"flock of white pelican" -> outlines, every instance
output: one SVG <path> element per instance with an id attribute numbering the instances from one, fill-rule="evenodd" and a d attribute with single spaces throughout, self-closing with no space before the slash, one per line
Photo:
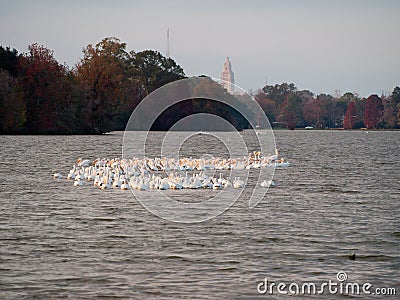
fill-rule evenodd
<path id="1" fill-rule="evenodd" d="M 240 158 L 231 159 L 215 158 L 165 158 L 121 159 L 117 158 L 111 159 L 99 158 L 94 160 L 82 159 L 78 159 L 69 172 L 66 178 L 73 181 L 74 186 L 82 186 L 85 182 L 90 182 L 101 189 L 119 188 L 123 190 L 135 189 L 143 191 L 151 189 L 165 190 L 172 189 L 194 189 L 205 188 L 217 190 L 227 188 L 244 188 L 245 182 L 236 176 L 233 181 L 229 178 L 224 178 L 222 172 L 216 177 L 206 175 L 206 171 L 213 170 L 214 171 L 255 169 L 274 166 L 277 167 L 285 167 L 291 165 L 283 159 L 278 157 L 277 149 L 275 155 L 262 157 L 260 152 L 254 152 L 248 156 Z M 264 180 L 260 186 L 267 187 L 274 186 L 273 180 Z M 60 173 L 56 173 L 52 176 L 57 179 L 62 179 L 63 177 Z"/>

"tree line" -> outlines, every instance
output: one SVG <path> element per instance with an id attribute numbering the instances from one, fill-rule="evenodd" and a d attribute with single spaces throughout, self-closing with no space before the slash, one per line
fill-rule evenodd
<path id="1" fill-rule="evenodd" d="M 168 83 L 185 77 L 183 69 L 172 59 L 166 58 L 157 51 L 147 50 L 139 52 L 127 51 L 126 44 L 115 38 L 106 38 L 95 45 L 90 44 L 83 49 L 83 57 L 72 70 L 61 64 L 55 59 L 52 51 L 45 47 L 34 43 L 28 47 L 29 53 L 20 54 L 14 49 L 0 47 L 0 133 L 69 134 L 84 134 L 103 133 L 115 130 L 123 130 L 132 111 L 143 98 L 154 90 Z"/>
<path id="2" fill-rule="evenodd" d="M 356 94 L 348 92 L 342 95 L 338 95 L 320 94 L 315 96 L 310 90 L 298 90 L 296 86 L 292 83 L 283 83 L 274 85 L 266 85 L 254 95 L 255 100 L 259 103 L 267 116 L 273 127 L 283 127 L 291 129 L 309 126 L 316 128 L 336 128 L 355 129 L 359 128 L 382 129 L 391 129 L 400 128 L 400 88 L 396 86 L 390 96 L 372 94 L 366 98 L 361 98 Z"/>
<path id="3" fill-rule="evenodd" d="M 83 49 L 83 58 L 71 69 L 57 61 L 52 50 L 37 44 L 28 45 L 28 53 L 19 54 L 15 49 L 0 47 L 0 133 L 46 134 L 95 134 L 124 129 L 133 110 L 149 94 L 165 84 L 186 78 L 184 71 L 173 59 L 165 57 L 157 51 L 147 50 L 139 52 L 127 51 L 126 44 L 111 36 L 94 45 L 90 44 Z M 243 103 L 228 93 L 218 84 L 209 78 L 195 87 L 191 87 L 192 90 L 204 90 L 210 92 L 210 99 L 189 99 L 171 107 L 157 118 L 151 128 L 153 130 L 168 130 L 176 121 L 190 115 L 203 112 L 221 116 L 238 129 L 248 128 L 249 124 L 240 113 L 228 106 L 211 100 L 212 96 L 218 95 L 231 102 L 235 102 L 241 110 L 251 112 Z M 208 124 L 212 129 L 214 124 Z"/>
<path id="4" fill-rule="evenodd" d="M 131 113 L 140 102 L 153 91 L 166 84 L 186 77 L 183 69 L 173 59 L 164 57 L 161 53 L 151 50 L 138 52 L 126 50 L 126 44 L 116 38 L 108 37 L 94 45 L 90 44 L 83 49 L 83 58 L 72 68 L 60 64 L 54 57 L 53 51 L 36 43 L 28 46 L 28 52 L 20 54 L 15 49 L 0 47 L 0 134 L 92 134 L 103 133 L 115 130 L 124 130 Z M 372 95 L 365 99 L 351 93 L 333 96 L 325 94 L 315 95 L 307 90 L 298 90 L 294 84 L 283 83 L 274 85 L 266 85 L 255 94 L 254 98 L 260 105 L 274 127 L 286 127 L 290 128 L 310 126 L 317 128 L 333 128 L 337 127 L 352 128 L 400 128 L 400 88 L 396 86 L 390 96 L 382 96 Z M 151 128 L 155 130 L 167 130 L 178 120 L 195 113 L 210 113 L 221 116 L 239 129 L 249 128 L 248 123 L 239 112 L 226 105 L 207 99 L 189 99 L 170 108 L 159 117 Z M 194 89 L 210 92 L 210 96 L 218 95 L 228 101 L 235 102 L 242 112 L 259 118 L 252 99 L 239 95 L 235 97 L 229 94 L 220 86 L 210 79 Z"/>

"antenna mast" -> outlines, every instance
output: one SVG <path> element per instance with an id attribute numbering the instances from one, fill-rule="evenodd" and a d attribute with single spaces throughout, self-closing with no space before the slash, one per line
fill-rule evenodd
<path id="1" fill-rule="evenodd" d="M 167 28 L 167 42 L 166 57 L 169 58 L 170 56 L 170 49 L 169 34 L 169 28 Z"/>

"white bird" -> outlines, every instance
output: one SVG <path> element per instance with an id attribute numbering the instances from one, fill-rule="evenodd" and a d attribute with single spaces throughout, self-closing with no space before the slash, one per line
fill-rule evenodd
<path id="1" fill-rule="evenodd" d="M 214 182 L 213 187 L 214 190 L 218 190 L 222 189 L 222 187 L 221 183 L 217 182 Z"/>
<path id="2" fill-rule="evenodd" d="M 222 184 L 224 179 L 223 180 L 222 173 L 220 173 L 220 175 L 217 181 L 217 182 Z"/>
<path id="3" fill-rule="evenodd" d="M 89 167 L 89 166 L 91 162 L 91 161 L 87 159 L 83 160 L 82 159 L 78 159 L 77 164 L 78 162 L 78 166 L 83 167 Z"/>
<path id="4" fill-rule="evenodd" d="M 126 180 L 127 179 L 124 179 L 121 185 L 121 190 L 128 190 L 129 188 L 129 186 Z"/>
<path id="5" fill-rule="evenodd" d="M 148 184 L 144 178 L 142 178 L 139 183 L 137 187 L 138 190 L 144 191 L 149 189 L 149 182 Z"/>
<path id="6" fill-rule="evenodd" d="M 161 180 L 159 183 L 158 188 L 160 190 L 168 190 L 170 187 L 169 183 L 165 180 Z"/>
<path id="7" fill-rule="evenodd" d="M 277 160 L 276 167 L 286 167 L 290 166 L 290 163 L 285 161 L 284 162 L 284 158 L 281 158 L 278 162 Z"/>
<path id="8" fill-rule="evenodd" d="M 189 187 L 191 189 L 197 189 L 201 187 L 201 183 L 198 177 L 198 173 L 196 177 L 194 174 Z"/>
<path id="9" fill-rule="evenodd" d="M 118 159 L 120 158 L 87 160 L 79 159 L 73 166 L 66 177 L 69 179 L 75 179 L 74 185 L 79 186 L 83 184 L 83 180 L 94 181 L 93 184 L 103 189 L 114 187 L 121 187 L 121 189 L 137 189 L 141 190 L 154 189 L 193 189 L 204 188 L 217 189 L 234 187 L 235 188 L 243 188 L 246 184 L 237 176 L 233 182 L 223 177 L 221 172 L 217 178 L 209 177 L 205 174 L 205 170 L 221 170 L 262 168 L 274 166 L 281 167 L 291 165 L 287 162 L 278 158 L 279 153 L 276 149 L 276 155 L 261 157 L 261 151 L 255 151 L 252 155 L 235 158 L 226 159 L 217 157 L 205 157 L 198 159 L 190 157 L 188 158 L 146 158 Z M 264 181 L 261 185 L 266 187 L 273 186 L 273 182 Z M 60 173 L 54 173 L 53 178 L 62 178 Z M 186 175 L 179 175 L 179 171 L 186 171 Z M 196 173 L 192 171 L 200 171 L 200 173 Z M 191 175 L 187 174 L 191 171 Z"/>
<path id="10" fill-rule="evenodd" d="M 224 184 L 224 188 L 229 188 L 233 186 L 231 182 L 228 180 L 226 180 Z"/>
<path id="11" fill-rule="evenodd" d="M 245 183 L 241 180 L 240 179 L 239 177 L 236 177 L 233 183 L 233 187 L 236 188 L 243 188 L 244 184 Z"/>
<path id="12" fill-rule="evenodd" d="M 73 169 L 70 170 L 67 176 L 68 179 L 75 179 L 76 175 L 76 173 L 75 175 L 76 170 L 74 165 Z"/>
<path id="13" fill-rule="evenodd" d="M 114 179 L 112 186 L 115 188 L 117 188 L 121 186 L 121 182 L 118 176 L 117 175 Z"/>
<path id="14" fill-rule="evenodd" d="M 179 190 L 183 188 L 184 187 L 180 184 L 174 181 L 173 181 L 169 183 L 170 185 L 170 189 Z"/>
<path id="15" fill-rule="evenodd" d="M 103 180 L 99 185 L 100 189 L 108 189 L 112 187 L 111 178 L 109 180 L 106 175 L 103 179 Z"/>
<path id="16" fill-rule="evenodd" d="M 83 183 L 81 179 L 80 178 L 76 178 L 74 181 L 74 186 L 83 186 Z"/>
<path id="17" fill-rule="evenodd" d="M 275 185 L 274 181 L 270 180 L 264 180 L 260 185 L 263 187 L 271 187 L 275 186 Z"/>
<path id="18" fill-rule="evenodd" d="M 75 180 L 76 179 L 84 180 L 85 178 L 84 174 L 82 173 L 84 172 L 79 172 L 77 176 L 76 174 Z"/>

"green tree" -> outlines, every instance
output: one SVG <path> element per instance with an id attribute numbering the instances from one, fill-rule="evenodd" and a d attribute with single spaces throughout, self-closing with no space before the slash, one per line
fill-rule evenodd
<path id="1" fill-rule="evenodd" d="M 26 118 L 25 111 L 25 106 L 23 100 L 23 96 L 22 92 L 20 92 L 15 79 L 5 70 L 0 69 L 0 133 L 17 133 L 22 131 L 24 127 Z"/>
<path id="2" fill-rule="evenodd" d="M 264 86 L 262 90 L 263 90 L 266 95 L 267 98 L 272 99 L 275 103 L 275 108 L 274 115 L 278 117 L 279 109 L 280 107 L 290 94 L 292 94 L 296 92 L 297 91 L 297 87 L 292 83 L 287 83 L 285 82 L 281 84 L 269 85 Z"/>
<path id="3" fill-rule="evenodd" d="M 343 127 L 344 117 L 348 106 L 351 101 L 355 101 L 359 100 L 353 93 L 349 92 L 348 92 L 344 94 L 339 98 L 337 99 L 336 104 L 336 116 L 335 116 L 337 124 L 342 125 Z"/>
<path id="4" fill-rule="evenodd" d="M 15 76 L 13 77 L 17 76 L 17 72 L 18 72 L 17 68 L 20 55 L 19 55 L 17 50 L 15 49 L 10 50 L 10 47 L 2 48 L 4 47 L 0 46 L 0 69 L 3 69 L 8 71 L 10 75 Z"/>
<path id="5" fill-rule="evenodd" d="M 391 93 L 391 98 L 396 107 L 394 112 L 397 116 L 397 122 L 396 127 L 400 127 L 400 87 L 396 86 L 393 90 L 392 95 Z"/>
<path id="6" fill-rule="evenodd" d="M 185 78 L 185 75 L 183 70 L 173 59 L 164 57 L 160 52 L 152 50 L 147 50 L 136 53 L 131 52 L 130 65 L 131 77 L 138 89 L 139 97 L 142 98 L 158 88 L 168 83 Z"/>
<path id="7" fill-rule="evenodd" d="M 400 89 L 399 87 L 395 87 L 392 93 L 389 97 L 383 97 L 382 100 L 384 107 L 383 126 L 386 128 L 399 128 L 400 126 Z"/>
<path id="8" fill-rule="evenodd" d="M 193 96 L 200 95 L 205 95 L 209 98 L 204 99 L 200 98 L 196 98 L 192 100 L 193 106 L 193 113 L 207 113 L 216 115 L 222 117 L 234 126 L 238 130 L 249 128 L 249 125 L 248 121 L 252 121 L 256 123 L 256 117 L 247 103 L 247 99 L 244 101 L 227 92 L 222 86 L 210 78 L 203 80 L 193 89 Z M 209 99 L 219 99 L 223 100 L 227 103 L 232 104 L 232 106 L 216 101 Z M 244 115 L 248 116 L 250 120 L 245 119 Z M 238 110 L 234 109 L 238 107 Z"/>

